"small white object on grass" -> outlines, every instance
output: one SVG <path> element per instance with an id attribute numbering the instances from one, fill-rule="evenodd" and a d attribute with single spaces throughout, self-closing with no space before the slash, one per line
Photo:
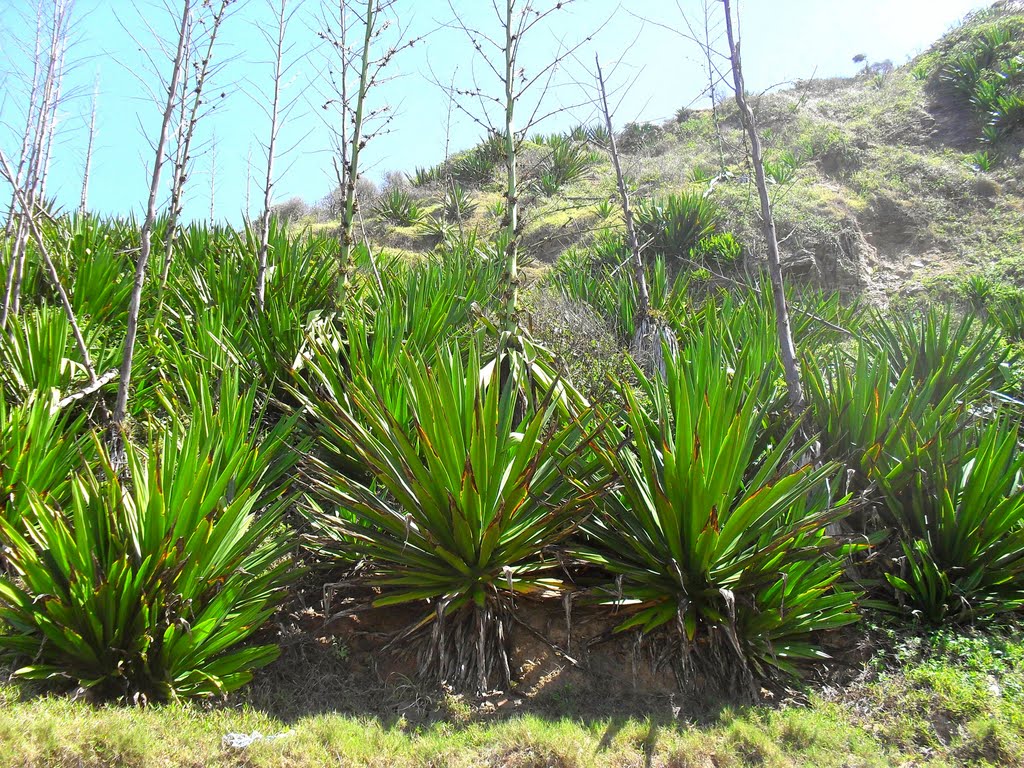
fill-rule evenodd
<path id="1" fill-rule="evenodd" d="M 259 741 L 271 741 L 283 738 L 291 734 L 291 731 L 287 731 L 277 734 L 266 736 L 256 730 L 250 734 L 238 733 L 227 733 L 222 738 L 222 747 L 226 749 L 244 749 Z"/>

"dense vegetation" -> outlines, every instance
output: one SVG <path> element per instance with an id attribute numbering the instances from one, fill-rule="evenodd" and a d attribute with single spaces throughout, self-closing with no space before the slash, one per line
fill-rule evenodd
<path id="1" fill-rule="evenodd" d="M 107 409 L 119 384 L 112 378 L 98 387 L 91 372 L 113 369 L 129 322 L 133 264 L 143 234 L 134 222 L 51 211 L 28 247 L 19 305 L 0 335 L 0 646 L 16 681 L 1 688 L 3 732 L 37 720 L 10 765 L 93 759 L 83 746 L 53 747 L 44 727 L 120 728 L 118 709 L 75 712 L 63 701 L 14 703 L 18 695 L 59 690 L 102 703 L 167 703 L 167 738 L 193 710 L 176 708 L 183 699 L 213 700 L 242 688 L 277 658 L 285 639 L 273 617 L 295 616 L 315 593 L 323 621 L 384 613 L 402 618 L 378 652 L 416 658 L 415 675 L 457 722 L 463 698 L 516 689 L 518 642 L 539 632 L 522 618 L 527 606 L 565 617 L 567 637 L 556 653 L 573 664 L 610 638 L 629 638 L 687 699 L 749 704 L 768 695 L 789 697 L 811 675 L 826 683 L 800 694 L 808 709 L 730 711 L 708 731 L 676 731 L 659 747 L 655 722 L 603 736 L 590 725 L 519 724 L 532 751 L 525 757 L 479 724 L 461 723 L 459 759 L 448 753 L 446 724 L 412 750 L 405 735 L 374 725 L 369 740 L 396 763 L 587 765 L 565 742 L 584 741 L 609 762 L 658 758 L 664 765 L 835 764 L 855 754 L 872 765 L 938 751 L 953 764 L 1022 764 L 1022 648 L 1009 638 L 1024 602 L 1024 504 L 1019 297 L 1004 272 L 994 288 L 977 275 L 956 301 L 907 303 L 881 311 L 852 295 L 793 280 L 788 294 L 808 406 L 798 413 L 787 398 L 772 300 L 754 253 L 758 244 L 729 202 L 739 166 L 712 176 L 695 166 L 685 186 L 637 199 L 635 223 L 646 248 L 651 314 L 664 330 L 663 369 L 629 355 L 640 312 L 635 276 L 622 268 L 630 254 L 609 195 L 590 211 L 600 225 L 566 249 L 530 285 L 511 330 L 506 320 L 506 212 L 492 185 L 503 147 L 490 140 L 364 202 L 379 240 L 416 239 L 418 253 L 353 245 L 354 268 L 338 279 L 338 239 L 326 228 L 274 219 L 267 231 L 155 222 L 150 272 L 167 277 L 144 291 L 125 434 L 110 435 Z M 1020 16 L 984 13 L 898 77 L 959 93 L 983 123 L 976 166 L 1006 161 L 1020 134 Z M 582 127 L 527 142 L 526 216 L 592 179 L 606 159 L 607 131 Z M 311 754 L 371 760 L 349 732 L 365 724 L 301 720 L 295 746 L 267 747 L 266 764 L 313 764 Z M 765 164 L 781 206 L 800 191 L 800 170 L 826 150 L 773 151 Z M 116 759 L 138 760 L 153 747 L 132 728 L 101 739 Z M 282 728 L 248 713 L 220 712 L 213 728 Z M 631 125 L 620 137 L 625 151 L 643 151 L 660 128 Z M 50 258 L 68 291 L 88 360 L 44 262 Z M 938 736 L 924 691 L 932 691 L 958 727 Z M 846 685 L 881 713 L 876 728 L 832 684 Z M 578 610 L 602 617 L 599 633 L 570 639 Z M 255 302 L 262 235 L 271 253 L 262 303 Z M 866 668 L 861 678 L 838 670 L 836 648 Z M 7 273 L 13 243 L 0 239 L 0 272 Z"/>

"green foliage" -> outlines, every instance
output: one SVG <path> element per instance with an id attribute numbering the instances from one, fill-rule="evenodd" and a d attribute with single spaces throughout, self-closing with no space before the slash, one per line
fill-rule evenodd
<path id="1" fill-rule="evenodd" d="M 951 433 L 955 428 L 963 412 L 951 398 L 932 408 L 930 403 L 936 390 L 932 382 L 920 389 L 916 386 L 912 368 L 905 366 L 900 374 L 883 351 L 872 355 L 865 344 L 859 344 L 853 366 L 849 365 L 843 352 L 836 350 L 817 359 L 805 358 L 803 377 L 814 419 L 827 456 L 845 462 L 850 474 L 848 482 L 852 490 L 864 491 L 881 474 L 885 474 L 897 463 L 914 452 L 917 447 L 941 433 Z"/>
<path id="2" fill-rule="evenodd" d="M 943 309 L 931 307 L 919 318 L 902 315 L 886 315 L 876 311 L 865 329 L 868 341 L 884 352 L 893 366 L 894 377 L 910 369 L 915 386 L 930 391 L 929 403 L 937 408 L 940 403 L 970 405 L 989 392 L 1006 385 L 1006 369 L 1011 360 L 1010 352 L 1002 342 L 998 327 L 969 315 L 958 316 L 952 308 Z"/>
<path id="3" fill-rule="evenodd" d="M 417 167 L 412 175 L 407 177 L 412 185 L 418 187 L 425 187 L 439 181 L 443 178 L 443 166 L 436 166 L 429 168 L 423 168 Z"/>
<path id="4" fill-rule="evenodd" d="M 769 179 L 780 185 L 790 184 L 796 177 L 798 171 L 805 163 L 808 158 L 801 151 L 785 150 L 764 159 L 764 170 Z M 813 146 L 808 146 L 805 151 L 813 152 Z"/>
<path id="5" fill-rule="evenodd" d="M 617 211 L 617 205 L 612 199 L 603 199 L 596 205 L 596 213 L 601 220 L 607 220 Z"/>
<path id="6" fill-rule="evenodd" d="M 649 410 L 631 388 L 624 388 L 626 428 L 632 439 L 614 430 L 598 451 L 609 472 L 619 479 L 621 490 L 611 496 L 601 515 L 584 527 L 594 543 L 581 555 L 617 577 L 606 601 L 627 613 L 618 629 L 665 630 L 677 637 L 684 657 L 716 639 L 739 654 L 739 666 L 751 663 L 760 674 L 773 667 L 793 672 L 795 663 L 820 655 L 808 638 L 811 632 L 854 622 L 854 595 L 831 589 L 842 573 L 839 545 L 824 534 L 825 527 L 846 513 L 832 501 L 826 487 L 839 465 L 799 466 L 789 464 L 796 427 L 768 448 L 765 441 L 765 411 L 757 396 L 764 361 L 746 356 L 735 370 L 724 369 L 717 340 L 707 336 L 695 339 L 667 362 L 666 377 L 649 379 L 637 372 Z"/>
<path id="7" fill-rule="evenodd" d="M 370 485 L 331 472 L 327 466 L 318 492 L 331 501 L 332 510 L 313 515 L 315 532 L 310 544 L 320 555 L 350 558 L 354 552 L 368 560 L 363 579 L 382 590 L 374 605 L 389 605 L 430 600 L 421 622 L 437 622 L 428 669 L 451 682 L 481 685 L 508 676 L 507 623 L 513 596 L 559 588 L 553 560 L 543 556 L 547 549 L 566 537 L 601 487 L 576 471 L 581 435 L 577 424 L 562 425 L 556 400 L 547 396 L 535 411 L 520 412 L 518 390 L 502 380 L 501 365 L 483 366 L 477 344 L 468 344 L 466 363 L 459 348 L 442 349 L 429 367 L 421 358 L 405 357 L 395 372 L 408 404 L 408 414 L 396 414 L 367 377 L 356 378 L 345 409 L 337 411 L 338 427 L 350 442 L 354 453 L 375 478 Z"/>
<path id="8" fill-rule="evenodd" d="M 636 154 L 648 151 L 662 138 L 663 131 L 660 127 L 652 123 L 639 123 L 631 122 L 626 125 L 617 137 L 617 146 L 620 152 Z"/>
<path id="9" fill-rule="evenodd" d="M 432 216 L 425 216 L 419 223 L 419 229 L 424 233 L 434 238 L 440 243 L 448 242 L 457 235 L 457 225 L 444 218 L 440 218 Z"/>
<path id="10" fill-rule="evenodd" d="M 970 168 L 978 172 L 982 172 L 986 173 L 992 170 L 994 158 L 991 152 L 987 150 L 982 150 L 969 155 L 967 163 Z"/>
<path id="11" fill-rule="evenodd" d="M 55 499 L 29 495 L 30 510 L 19 527 L 0 519 L 0 538 L 7 549 L 10 575 L 0 578 L 0 616 L 10 628 L 0 641 L 6 653 L 26 663 L 15 671 L 18 676 L 80 686 L 97 696 L 139 701 L 221 695 L 247 682 L 253 670 L 277 656 L 276 646 L 236 647 L 264 624 L 282 598 L 288 570 L 289 539 L 278 527 L 289 495 L 279 482 L 294 460 L 283 450 L 289 424 L 283 422 L 261 438 L 252 431 L 254 392 L 240 393 L 236 381 L 225 380 L 217 410 L 210 401 L 210 381 L 199 383 L 189 425 L 177 420 L 151 443 L 149 457 L 130 444 L 126 448 L 131 484 L 123 483 L 109 466 L 73 476 L 71 502 L 59 509 Z"/>
<path id="12" fill-rule="evenodd" d="M 345 308 L 337 325 L 320 326 L 309 337 L 295 365 L 297 377 L 293 390 L 299 395 L 312 421 L 311 426 L 320 444 L 323 458 L 336 471 L 362 477 L 366 475 L 343 427 L 350 390 L 357 381 L 370 381 L 393 415 L 400 416 L 406 412 L 406 386 L 394 373 L 406 353 L 415 354 L 421 361 L 430 361 L 438 350 L 469 331 L 473 321 L 472 306 L 488 307 L 496 294 L 504 264 L 498 259 L 485 259 L 465 244 L 443 244 L 436 259 L 404 271 L 398 270 L 388 273 L 384 293 Z"/>
<path id="13" fill-rule="evenodd" d="M 994 298 L 995 288 L 991 280 L 983 275 L 976 274 L 971 276 L 964 282 L 963 289 L 964 295 L 972 309 L 976 312 L 983 312 Z"/>
<path id="14" fill-rule="evenodd" d="M 0 387 L 14 400 L 24 400 L 36 392 L 48 397 L 51 390 L 57 390 L 64 396 L 77 386 L 88 384 L 88 377 L 69 322 L 62 308 L 44 306 L 28 309 L 20 315 L 10 317 L 6 334 L 0 334 Z M 96 340 L 95 325 L 82 329 L 94 366 L 100 374 L 109 368 L 117 355 L 117 350 L 100 346 Z"/>
<path id="15" fill-rule="evenodd" d="M 737 262 L 742 258 L 743 246 L 733 234 L 728 232 L 719 232 L 703 238 L 691 252 L 691 259 L 695 261 L 702 261 L 707 260 L 717 264 L 728 264 Z"/>
<path id="16" fill-rule="evenodd" d="M 1024 55 L 1020 55 L 1019 37 L 1023 33 L 1018 19 L 1007 19 L 982 26 L 965 40 L 951 56 L 942 73 L 941 79 L 957 92 L 967 99 L 979 116 L 985 119 L 984 140 L 992 144 L 1024 125 L 1024 93 L 1020 90 L 1024 77 Z"/>
<path id="17" fill-rule="evenodd" d="M 443 203 L 444 215 L 450 221 L 463 221 L 472 216 L 477 206 L 469 192 L 458 183 L 454 183 L 446 188 Z"/>
<path id="18" fill-rule="evenodd" d="M 594 163 L 598 162 L 600 156 L 589 148 L 585 142 L 557 137 L 553 137 L 547 141 L 551 152 L 536 183 L 537 189 L 546 196 L 551 196 L 557 193 L 560 189 L 581 179 Z"/>
<path id="19" fill-rule="evenodd" d="M 423 217 L 423 210 L 412 198 L 408 192 L 400 189 L 394 189 L 381 195 L 374 208 L 375 214 L 381 218 L 399 226 L 412 226 L 418 223 Z"/>
<path id="20" fill-rule="evenodd" d="M 492 204 L 489 208 L 489 213 L 496 221 L 501 221 L 505 218 L 506 212 L 506 201 L 500 198 L 495 201 Z"/>
<path id="21" fill-rule="evenodd" d="M 988 307 L 992 317 L 1006 336 L 1016 341 L 1024 341 L 1024 293 L 1017 291 L 1011 291 L 998 297 L 994 303 Z"/>
<path id="22" fill-rule="evenodd" d="M 715 233 L 722 218 L 718 205 L 707 195 L 696 192 L 690 193 L 673 194 L 663 199 L 646 199 L 639 201 L 636 207 L 635 216 L 639 239 L 654 253 L 663 255 L 670 261 L 688 258 L 691 252 L 701 241 Z"/>
<path id="23" fill-rule="evenodd" d="M 609 149 L 611 142 L 610 134 L 606 126 L 602 122 L 586 128 L 586 138 L 589 143 L 602 149 Z"/>
<path id="24" fill-rule="evenodd" d="M 40 394 L 21 404 L 10 405 L 0 390 L 0 517 L 15 527 L 28 510 L 30 496 L 36 496 L 58 506 L 66 503 L 70 496 L 70 475 L 81 466 L 89 452 L 87 442 L 84 438 L 84 415 L 75 418 L 57 408 L 54 395 Z"/>
<path id="25" fill-rule="evenodd" d="M 494 134 L 472 150 L 454 158 L 449 163 L 450 173 L 455 180 L 464 184 L 477 185 L 490 181 L 499 164 L 505 163 L 506 153 L 503 139 L 500 135 Z"/>
<path id="26" fill-rule="evenodd" d="M 919 619 L 932 623 L 963 622 L 1017 610 L 1024 604 L 1024 454 L 1019 449 L 1020 425 L 1012 420 L 997 418 L 989 426 L 960 438 L 951 438 L 956 444 L 952 451 L 944 443 L 950 438 L 940 435 L 879 479 L 886 504 L 887 518 L 899 534 L 903 555 L 900 571 L 886 576 L 897 593 L 897 602 Z"/>

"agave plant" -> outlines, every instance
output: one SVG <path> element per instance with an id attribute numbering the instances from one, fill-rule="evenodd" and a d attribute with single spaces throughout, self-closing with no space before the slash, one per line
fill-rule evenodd
<path id="1" fill-rule="evenodd" d="M 139 701 L 222 695 L 249 681 L 253 670 L 275 658 L 278 649 L 271 645 L 237 647 L 259 629 L 281 601 L 291 568 L 287 556 L 290 541 L 279 525 L 289 494 L 279 480 L 293 462 L 283 448 L 288 425 L 283 423 L 261 439 L 252 434 L 253 396 L 226 385 L 218 411 L 212 409 L 207 381 L 205 401 L 195 402 L 191 426 L 178 422 L 153 438 L 149 455 L 130 445 L 126 447 L 131 484 L 123 483 L 108 464 L 72 477 L 70 502 L 58 509 L 55 500 L 31 493 L 29 510 L 18 527 L 0 518 L 0 533 L 12 575 L 0 578 L 0 617 L 9 629 L 0 639 L 0 649 L 25 665 L 15 668 L 18 676 L 78 686 L 95 696 Z"/>
<path id="2" fill-rule="evenodd" d="M 695 657 L 705 663 L 704 674 L 739 669 L 748 680 L 751 673 L 768 674 L 774 669 L 793 673 L 798 662 L 822 656 L 810 639 L 813 632 L 854 622 L 854 595 L 832 589 L 842 574 L 841 546 L 825 534 L 826 526 L 844 516 L 844 506 L 833 502 L 827 484 L 839 467 L 830 463 L 817 468 L 791 464 L 796 426 L 772 446 L 763 440 L 765 413 L 756 396 L 759 373 L 745 365 L 728 372 L 721 363 L 717 341 L 708 336 L 680 350 L 677 357 L 666 354 L 666 376 L 649 379 L 636 370 L 647 407 L 632 387 L 621 387 L 626 406 L 625 428 L 597 446 L 602 462 L 620 485 L 599 514 L 584 525 L 591 542 L 577 554 L 608 571 L 614 578 L 603 599 L 625 614 L 617 629 L 668 636 L 684 671 Z"/>
<path id="3" fill-rule="evenodd" d="M 842 350 L 836 349 L 815 359 L 805 358 L 804 379 L 812 412 L 827 456 L 847 463 L 850 490 L 863 491 L 923 445 L 943 434 L 949 435 L 957 430 L 964 415 L 964 405 L 956 400 L 957 391 L 947 392 L 945 397 L 939 397 L 935 378 L 919 384 L 915 379 L 913 366 L 906 366 L 899 372 L 883 351 L 872 356 L 863 343 L 858 349 L 855 363 L 850 367 Z"/>
<path id="4" fill-rule="evenodd" d="M 499 259 L 479 259 L 465 246 L 441 251 L 437 259 L 417 265 L 406 272 L 392 271 L 384 284 L 384 293 L 362 303 L 351 303 L 339 315 L 337 328 L 332 324 L 319 324 L 315 333 L 310 333 L 295 363 L 296 379 L 294 389 L 312 420 L 312 427 L 333 470 L 355 476 L 366 475 L 339 420 L 348 402 L 349 392 L 356 380 L 369 381 L 396 417 L 404 420 L 406 387 L 394 373 L 407 350 L 429 364 L 437 350 L 465 334 L 471 323 L 473 306 L 486 307 L 495 293 L 504 266 Z"/>
<path id="5" fill-rule="evenodd" d="M 581 142 L 563 140 L 557 143 L 552 144 L 552 150 L 545 175 L 550 177 L 553 184 L 556 189 L 575 182 L 582 178 L 590 167 L 600 159 L 599 155 L 589 149 L 585 143 Z"/>
<path id="6" fill-rule="evenodd" d="M 712 200 L 700 192 L 669 195 L 665 200 L 642 199 L 637 205 L 635 215 L 640 240 L 649 244 L 650 249 L 671 259 L 686 259 L 694 248 L 703 240 L 715 232 L 721 218 L 720 210 Z"/>
<path id="7" fill-rule="evenodd" d="M 866 339 L 886 354 L 896 378 L 909 368 L 916 385 L 929 387 L 933 406 L 947 400 L 971 404 L 989 391 L 1001 389 L 1006 383 L 1006 369 L 1011 360 L 1010 351 L 1002 341 L 997 324 L 977 320 L 972 314 L 957 317 L 953 308 L 939 309 L 932 307 L 920 318 L 902 316 L 888 317 L 875 310 L 863 329 Z"/>
<path id="8" fill-rule="evenodd" d="M 421 658 L 423 672 L 457 685 L 473 685 L 484 691 L 496 681 L 510 681 L 509 636 L 516 599 L 561 588 L 549 549 L 565 539 L 603 487 L 583 473 L 568 470 L 578 462 L 582 441 L 578 424 L 563 424 L 553 396 L 523 414 L 517 388 L 502 381 L 501 365 L 482 366 L 478 345 L 470 344 L 464 364 L 461 349 L 447 347 L 430 366 L 410 355 L 396 372 L 406 390 L 410 419 L 395 414 L 367 380 L 357 382 L 349 394 L 350 407 L 338 413 L 340 426 L 375 480 L 368 485 L 324 469 L 317 493 L 329 502 L 331 511 L 316 511 L 309 546 L 321 556 L 350 558 L 354 553 L 365 560 L 361 578 L 380 590 L 374 606 L 414 603 L 424 605 L 413 629 L 432 628 L 425 641 Z"/>
<path id="9" fill-rule="evenodd" d="M 84 438 L 84 414 L 74 417 L 59 410 L 54 392 L 34 396 L 22 404 L 10 406 L 0 389 L 0 517 L 15 527 L 28 509 L 29 497 L 34 494 L 60 506 L 69 500 L 70 475 L 87 461 L 89 443 Z"/>
<path id="10" fill-rule="evenodd" d="M 66 394 L 76 387 L 88 382 L 85 367 L 73 339 L 71 325 L 62 309 L 44 306 L 37 309 L 31 309 L 9 319 L 8 331 L 0 336 L 0 387 L 13 399 L 24 400 L 36 393 L 44 393 L 47 397 L 52 389 Z M 101 373 L 114 365 L 117 352 L 116 348 L 100 345 L 97 324 L 82 329 L 94 367 Z"/>
<path id="11" fill-rule="evenodd" d="M 117 329 L 120 334 L 127 315 L 129 298 L 131 290 L 130 263 L 118 252 L 127 238 L 111 226 L 87 217 L 75 219 L 72 225 L 72 237 L 68 245 L 68 257 L 74 270 L 74 279 L 70 284 L 72 305 L 78 318 L 89 320 L 90 324 L 100 323 Z"/>
<path id="12" fill-rule="evenodd" d="M 423 210 L 407 191 L 399 189 L 395 189 L 383 194 L 378 200 L 374 208 L 375 214 L 382 219 L 390 222 L 399 226 L 413 226 L 421 220 L 424 214 Z"/>
<path id="13" fill-rule="evenodd" d="M 444 214 L 449 221 L 456 221 L 460 222 L 472 216 L 477 206 L 471 195 L 459 183 L 454 183 L 446 189 L 443 202 Z"/>
<path id="14" fill-rule="evenodd" d="M 1024 454 L 1019 449 L 1020 423 L 1001 417 L 978 432 L 957 440 L 950 450 L 943 435 L 913 454 L 880 479 L 890 523 L 899 534 L 903 557 L 901 571 L 885 575 L 896 591 L 898 604 L 920 619 L 934 624 L 969 621 L 1018 610 L 1024 606 Z"/>

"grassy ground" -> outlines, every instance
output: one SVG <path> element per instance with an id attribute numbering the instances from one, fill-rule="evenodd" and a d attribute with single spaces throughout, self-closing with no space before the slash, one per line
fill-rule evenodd
<path id="1" fill-rule="evenodd" d="M 417 726 L 398 709 L 390 718 L 326 712 L 298 717 L 275 716 L 246 704 L 202 708 L 182 705 L 137 709 L 93 706 L 65 698 L 32 698 L 12 684 L 0 685 L 0 766 L 26 768 L 48 766 L 348 766 L 544 766 L 554 768 L 585 766 L 729 767 L 734 766 L 1024 766 L 1024 643 L 1018 626 L 984 632 L 972 631 L 904 637 L 876 628 L 855 638 L 877 649 L 854 675 L 829 675 L 843 684 L 819 682 L 785 700 L 747 708 L 726 708 L 697 723 L 673 718 L 671 701 L 659 712 L 605 719 L 521 715 L 495 720 L 462 699 L 448 699 Z M 223 744 L 224 735 L 257 733 L 272 737 L 240 749 Z"/>

